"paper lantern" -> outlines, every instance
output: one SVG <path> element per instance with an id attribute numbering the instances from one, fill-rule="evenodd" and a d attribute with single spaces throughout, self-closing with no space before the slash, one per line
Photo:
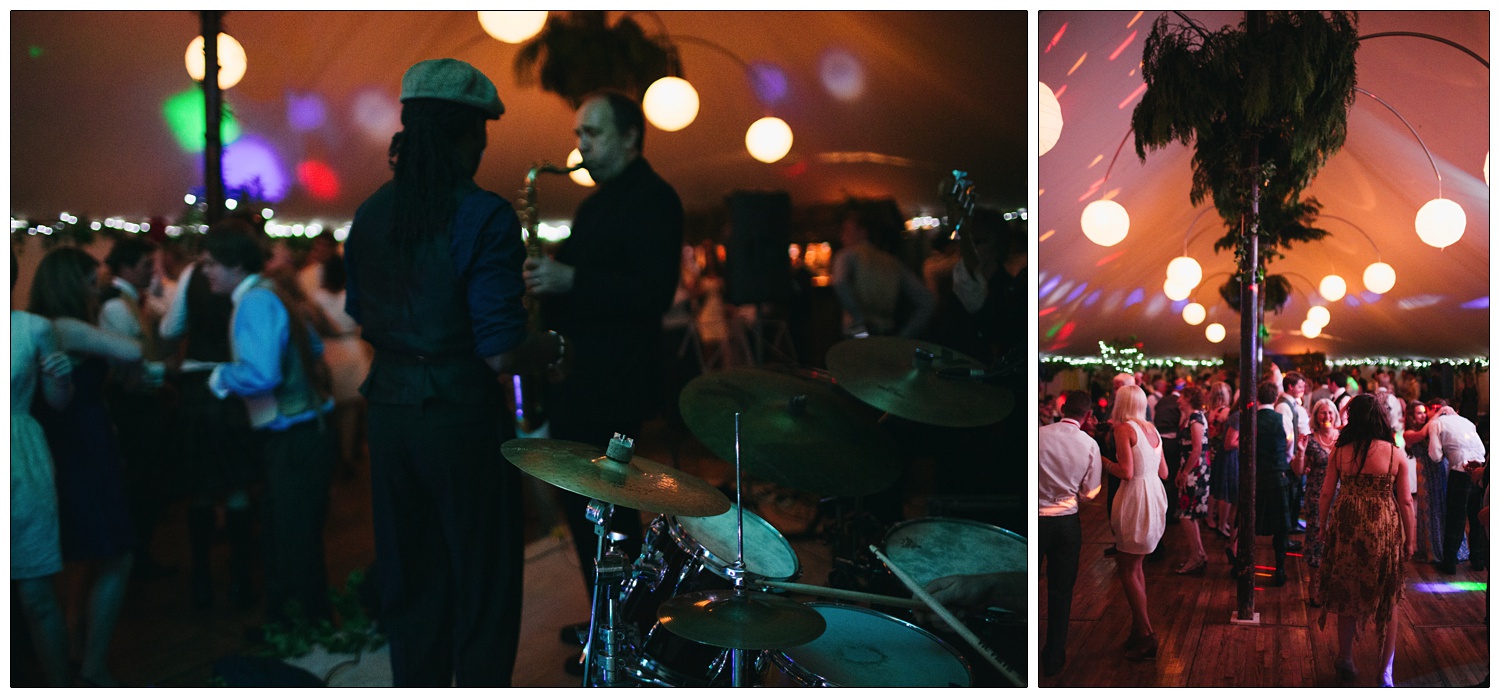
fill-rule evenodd
<path id="1" fill-rule="evenodd" d="M 576 183 L 583 186 L 590 187 L 596 185 L 586 167 L 571 171 L 568 176 Z M 571 151 L 566 160 L 567 167 L 573 167 L 582 162 L 582 157 L 580 151 L 576 148 Z"/>
<path id="2" fill-rule="evenodd" d="M 1392 266 L 1383 262 L 1376 262 L 1367 267 L 1363 275 L 1363 282 L 1368 291 L 1379 294 L 1384 294 L 1392 289 L 1396 280 L 1396 274 Z"/>
<path id="3" fill-rule="evenodd" d="M 1122 205 L 1112 200 L 1098 200 L 1086 205 L 1081 217 L 1081 226 L 1085 236 L 1096 244 L 1107 247 L 1117 244 L 1127 236 L 1129 225 L 1129 215 Z"/>
<path id="4" fill-rule="evenodd" d="M 1313 306 L 1309 308 L 1307 315 L 1307 321 L 1315 323 L 1318 327 L 1326 326 L 1331 319 L 1330 311 L 1325 306 Z"/>
<path id="5" fill-rule="evenodd" d="M 1038 135 L 1039 141 L 1038 156 L 1043 155 L 1052 149 L 1059 139 L 1063 124 L 1063 120 L 1059 103 L 1052 89 L 1044 83 L 1038 82 Z"/>
<path id="6" fill-rule="evenodd" d="M 793 140 L 793 133 L 785 121 L 775 117 L 765 117 L 753 123 L 746 132 L 745 140 L 747 149 L 754 158 L 765 163 L 773 163 L 784 157 L 790 150 Z"/>
<path id="7" fill-rule="evenodd" d="M 1338 301 L 1344 296 L 1347 291 L 1347 284 L 1341 277 L 1335 274 L 1330 274 L 1321 280 L 1319 286 L 1319 292 L 1328 302 Z"/>
<path id="8" fill-rule="evenodd" d="M 1173 259 L 1169 264 L 1167 270 L 1167 278 L 1175 281 L 1179 284 L 1190 289 L 1197 287 L 1202 279 L 1202 269 L 1200 264 L 1193 258 L 1186 256 L 1182 256 Z"/>
<path id="9" fill-rule="evenodd" d="M 1222 342 L 1226 335 L 1226 331 L 1223 325 L 1218 323 L 1212 323 L 1206 329 L 1205 334 L 1207 339 L 1211 342 L 1216 344 Z"/>
<path id="10" fill-rule="evenodd" d="M 1422 206 L 1415 219 L 1415 228 L 1420 239 L 1427 244 L 1441 249 L 1453 244 L 1459 240 L 1465 232 L 1466 216 L 1460 205 L 1451 200 L 1439 198 L 1431 200 Z"/>
<path id="11" fill-rule="evenodd" d="M 513 44 L 522 43 L 539 33 L 547 21 L 547 10 L 533 10 L 531 11 L 477 11 L 478 19 L 485 32 L 494 38 L 503 42 Z"/>
<path id="12" fill-rule="evenodd" d="M 699 95 L 689 82 L 681 78 L 669 76 L 658 79 L 644 93 L 642 107 L 646 118 L 659 129 L 670 132 L 681 130 L 693 122 L 699 110 Z"/>
<path id="13" fill-rule="evenodd" d="M 1191 294 L 1192 289 L 1182 285 L 1169 278 L 1164 284 L 1163 288 L 1166 295 L 1172 301 L 1180 301 L 1188 298 Z"/>
<path id="14" fill-rule="evenodd" d="M 1317 338 L 1321 332 L 1322 326 L 1311 319 L 1303 321 L 1301 327 L 1301 331 L 1304 336 L 1308 338 Z"/>
<path id="15" fill-rule="evenodd" d="M 1204 322 L 1206 318 L 1206 310 L 1204 306 L 1195 302 L 1185 306 L 1182 313 L 1184 320 L 1191 325 L 1198 325 Z"/>
<path id="16" fill-rule="evenodd" d="M 218 83 L 220 89 L 228 89 L 238 84 L 244 76 L 247 68 L 247 57 L 243 46 L 231 36 L 222 32 L 217 35 L 217 59 L 219 64 Z M 185 55 L 185 63 L 187 71 L 193 80 L 201 82 L 205 79 L 206 71 L 205 42 L 200 34 L 190 42 Z"/>

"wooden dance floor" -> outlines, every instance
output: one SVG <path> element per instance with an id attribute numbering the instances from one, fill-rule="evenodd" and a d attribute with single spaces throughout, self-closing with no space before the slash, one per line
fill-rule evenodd
<path id="1" fill-rule="evenodd" d="M 1204 534 L 1209 563 L 1206 574 L 1181 576 L 1171 572 L 1189 556 L 1181 524 L 1169 525 L 1163 540 L 1165 559 L 1144 562 L 1151 623 L 1162 640 L 1157 658 L 1137 663 L 1123 659 L 1123 644 L 1130 631 L 1130 614 L 1111 558 L 1102 552 L 1113 542 L 1102 498 L 1082 507 L 1083 544 L 1067 642 L 1067 664 L 1059 676 L 1039 679 L 1039 686 L 1290 687 L 1376 686 L 1377 652 L 1373 623 L 1362 630 L 1356 643 L 1356 664 L 1361 672 L 1356 682 L 1340 682 L 1332 665 L 1337 653 L 1336 617 L 1330 615 L 1325 629 L 1318 626 L 1319 609 L 1306 605 L 1313 572 L 1296 553 L 1289 554 L 1285 587 L 1257 589 L 1254 607 L 1261 617 L 1259 626 L 1231 625 L 1235 604 L 1235 587 L 1224 552 L 1226 539 L 1210 532 Z M 1401 607 L 1394 676 L 1397 687 L 1461 687 L 1474 685 L 1487 677 L 1490 654 L 1489 630 L 1485 622 L 1488 571 L 1474 573 L 1463 563 L 1456 576 L 1441 575 L 1431 564 L 1408 564 L 1406 600 Z M 1268 536 L 1257 539 L 1256 562 L 1267 583 L 1274 560 Z M 1046 575 L 1039 570 L 1040 639 L 1046 641 Z"/>

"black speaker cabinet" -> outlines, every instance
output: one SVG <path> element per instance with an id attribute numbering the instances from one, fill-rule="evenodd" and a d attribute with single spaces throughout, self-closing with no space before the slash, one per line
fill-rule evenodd
<path id="1" fill-rule="evenodd" d="M 788 250 L 791 236 L 791 200 L 788 193 L 781 191 L 735 191 L 726 198 L 731 231 L 726 246 L 726 278 L 725 298 L 729 303 L 742 304 L 783 301 L 788 298 L 792 291 Z"/>

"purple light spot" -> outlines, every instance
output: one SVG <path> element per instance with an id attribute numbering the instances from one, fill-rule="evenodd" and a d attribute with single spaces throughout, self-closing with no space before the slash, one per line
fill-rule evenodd
<path id="1" fill-rule="evenodd" d="M 1084 300 L 1083 305 L 1085 308 L 1093 306 L 1100 298 L 1103 291 L 1097 290 L 1092 293 Z"/>
<path id="2" fill-rule="evenodd" d="M 1054 290 L 1061 282 L 1061 276 L 1053 276 L 1044 282 L 1039 290 L 1038 295 L 1040 297 L 1046 296 Z"/>
<path id="3" fill-rule="evenodd" d="M 1081 284 L 1071 292 L 1068 295 L 1063 302 L 1071 302 L 1073 301 L 1083 294 L 1087 287 L 1086 283 Z"/>
<path id="4" fill-rule="evenodd" d="M 327 108 L 323 99 L 315 94 L 299 95 L 292 93 L 287 94 L 287 120 L 289 125 L 294 131 L 301 132 L 311 131 L 322 127 L 326 121 L 327 113 Z"/>
<path id="5" fill-rule="evenodd" d="M 1378 294 L 1370 291 L 1366 291 L 1359 294 L 1359 297 L 1367 304 L 1372 304 L 1378 301 L 1382 296 Z"/>
<path id="6" fill-rule="evenodd" d="M 1351 307 L 1358 307 L 1361 303 L 1357 296 L 1354 294 L 1347 294 L 1344 298 L 1344 302 Z"/>
<path id="7" fill-rule="evenodd" d="M 749 70 L 752 87 L 757 96 L 763 104 L 772 105 L 780 102 L 787 96 L 789 89 L 789 84 L 786 74 L 780 67 L 768 62 L 758 61 L 750 64 Z"/>
<path id="8" fill-rule="evenodd" d="M 1177 301 L 1173 301 L 1170 307 L 1173 313 L 1180 314 L 1182 311 L 1190 301 L 1187 299 Z"/>
<path id="9" fill-rule="evenodd" d="M 240 139 L 224 148 L 223 161 L 224 182 L 228 188 L 258 189 L 266 202 L 280 202 L 285 195 L 289 179 L 279 157 L 269 142 L 258 136 L 247 134 Z"/>
<path id="10" fill-rule="evenodd" d="M 1123 306 L 1127 308 L 1135 304 L 1143 302 L 1145 296 L 1143 288 L 1137 288 L 1128 295 Z"/>
<path id="11" fill-rule="evenodd" d="M 1489 296 L 1483 296 L 1462 304 L 1460 307 L 1466 309 L 1489 309 Z"/>
<path id="12" fill-rule="evenodd" d="M 400 114 L 401 108 L 398 101 L 383 89 L 371 87 L 360 92 L 354 99 L 351 109 L 353 122 L 369 137 L 377 140 L 388 141 L 395 132 L 401 130 Z"/>

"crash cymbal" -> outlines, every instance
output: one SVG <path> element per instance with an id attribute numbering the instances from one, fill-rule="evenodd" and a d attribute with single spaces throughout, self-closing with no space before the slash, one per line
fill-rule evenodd
<path id="1" fill-rule="evenodd" d="M 663 603 L 658 610 L 658 618 L 668 630 L 686 639 L 712 646 L 756 650 L 777 649 L 801 645 L 818 638 L 826 628 L 826 622 L 817 611 L 801 604 L 772 594 L 750 591 L 739 593 L 731 589 L 699 591 L 672 598 Z"/>
<path id="2" fill-rule="evenodd" d="M 825 361 L 838 384 L 861 401 L 902 418 L 933 425 L 955 427 L 983 426 L 1004 419 L 1013 409 L 1014 397 L 1008 389 L 960 377 L 947 377 L 943 374 L 963 374 L 968 371 L 984 371 L 983 365 L 969 357 L 936 344 L 898 337 L 873 337 L 847 340 L 831 347 Z M 919 350 L 934 357 L 929 361 L 918 355 Z"/>
<path id="3" fill-rule="evenodd" d="M 512 439 L 501 446 L 503 455 L 522 470 L 557 487 L 594 499 L 622 506 L 677 516 L 716 516 L 729 510 L 730 502 L 722 492 L 697 477 L 639 456 L 624 455 L 628 462 L 617 461 L 598 448 L 575 442 L 547 439 Z"/>
<path id="4" fill-rule="evenodd" d="M 864 406 L 837 391 L 830 383 L 758 368 L 739 367 L 704 374 L 692 380 L 683 390 L 679 402 L 684 421 L 695 436 L 719 457 L 735 462 L 734 413 L 740 412 L 740 456 L 745 472 L 797 489 L 830 496 L 851 496 L 867 494 L 889 488 L 899 475 L 901 464 L 895 444 Z"/>

